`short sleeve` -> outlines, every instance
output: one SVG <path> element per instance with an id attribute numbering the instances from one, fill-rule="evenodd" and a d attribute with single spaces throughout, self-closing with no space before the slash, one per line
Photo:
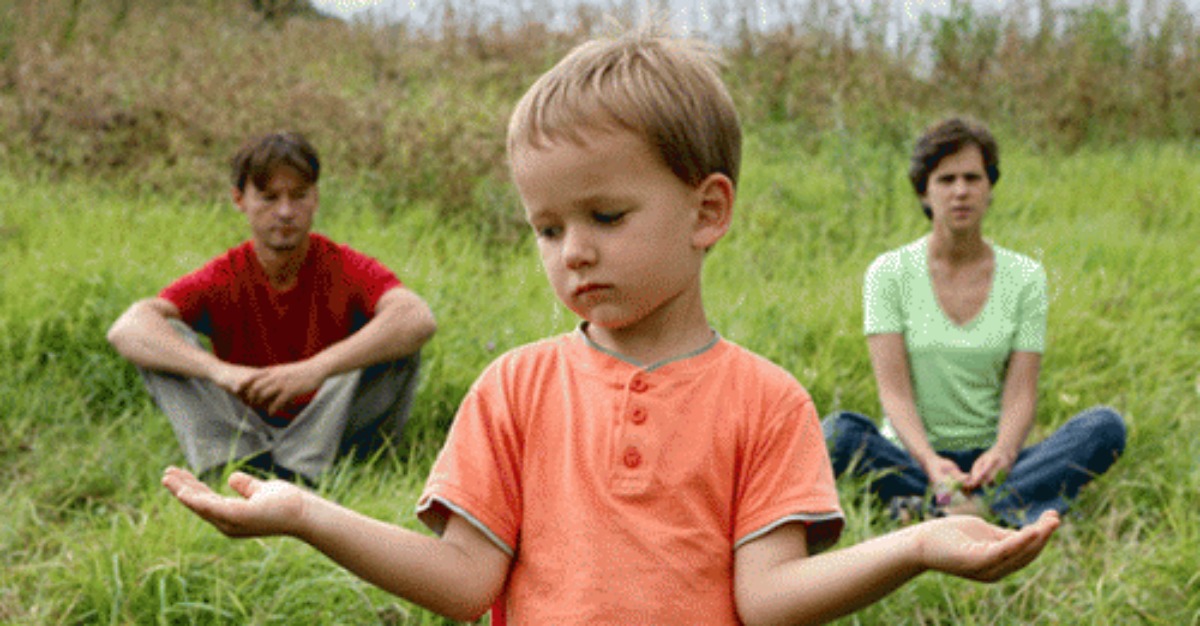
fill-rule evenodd
<path id="1" fill-rule="evenodd" d="M 901 271 L 899 254 L 892 252 L 878 257 L 869 267 L 864 276 L 863 298 L 864 334 L 868 335 L 904 332 L 904 319 L 900 287 Z"/>
<path id="2" fill-rule="evenodd" d="M 1019 298 L 1019 315 L 1013 349 L 1017 351 L 1042 353 L 1045 349 L 1048 308 L 1047 279 L 1044 269 L 1040 265 L 1036 265 L 1027 271 L 1028 278 L 1022 288 Z"/>
<path id="3" fill-rule="evenodd" d="M 835 543 L 844 524 L 828 452 L 813 403 L 797 382 L 795 393 L 787 394 L 754 432 L 743 454 L 740 485 L 738 489 L 735 525 L 735 546 L 739 546 L 766 534 L 785 523 L 798 522 L 805 524 L 809 537 L 809 550 L 814 553 Z"/>
<path id="4" fill-rule="evenodd" d="M 521 523 L 522 498 L 520 465 L 521 443 L 504 387 L 501 361 L 486 369 L 462 402 L 443 447 L 432 469 L 424 491 L 417 504 L 417 517 L 434 532 L 441 534 L 452 512 L 465 518 L 511 555 L 516 549 Z"/>
<path id="5" fill-rule="evenodd" d="M 224 257 L 219 257 L 192 272 L 181 277 L 160 291 L 158 296 L 174 304 L 179 311 L 181 318 L 186 324 L 202 334 L 211 335 L 212 331 L 211 314 L 212 299 L 215 292 L 225 283 L 228 273 Z"/>
<path id="6" fill-rule="evenodd" d="M 341 249 L 343 256 L 343 266 L 348 282 L 355 287 L 355 291 L 360 294 L 361 300 L 360 306 L 368 316 L 373 316 L 375 312 L 375 307 L 380 297 L 392 288 L 403 287 L 403 284 L 391 270 L 376 259 L 343 245 Z"/>

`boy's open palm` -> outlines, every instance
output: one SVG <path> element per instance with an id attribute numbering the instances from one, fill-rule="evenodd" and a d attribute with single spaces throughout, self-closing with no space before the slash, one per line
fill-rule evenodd
<path id="1" fill-rule="evenodd" d="M 1058 514 L 1046 511 L 1035 523 L 1018 530 L 1002 529 L 973 516 L 953 516 L 927 522 L 921 525 L 921 554 L 923 562 L 931 569 L 978 581 L 993 582 L 1024 567 L 1037 557 L 1059 524 Z"/>
<path id="2" fill-rule="evenodd" d="M 280 480 L 263 481 L 241 472 L 236 472 L 229 477 L 229 486 L 242 497 L 226 497 L 218 494 L 186 470 L 169 466 L 163 477 L 163 485 L 183 504 L 229 537 L 253 537 L 296 533 L 305 508 L 305 492 L 294 484 Z"/>

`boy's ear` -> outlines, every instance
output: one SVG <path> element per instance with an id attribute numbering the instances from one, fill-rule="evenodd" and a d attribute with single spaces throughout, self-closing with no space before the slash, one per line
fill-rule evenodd
<path id="1" fill-rule="evenodd" d="M 714 173 L 705 178 L 696 188 L 699 199 L 699 211 L 695 229 L 693 233 L 693 245 L 701 249 L 707 250 L 717 243 L 727 232 L 731 224 L 735 193 L 734 184 L 726 174 Z"/>

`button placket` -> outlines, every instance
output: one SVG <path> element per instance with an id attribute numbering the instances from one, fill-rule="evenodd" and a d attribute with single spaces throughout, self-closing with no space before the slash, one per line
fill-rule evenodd
<path id="1" fill-rule="evenodd" d="M 642 455 L 635 446 L 628 446 L 624 452 L 622 460 L 625 466 L 630 469 L 635 469 L 641 465 L 642 461 Z"/>
<path id="2" fill-rule="evenodd" d="M 648 420 L 649 412 L 646 406 L 641 400 L 641 396 L 651 389 L 651 385 L 646 379 L 644 372 L 640 372 L 626 379 L 623 410 L 618 412 L 618 422 L 622 422 L 626 425 L 620 429 L 621 434 L 617 437 L 616 460 L 619 475 L 624 477 L 620 480 L 636 482 L 624 482 L 622 490 L 630 489 L 644 480 L 648 465 L 644 447 L 646 432 L 640 426 Z"/>

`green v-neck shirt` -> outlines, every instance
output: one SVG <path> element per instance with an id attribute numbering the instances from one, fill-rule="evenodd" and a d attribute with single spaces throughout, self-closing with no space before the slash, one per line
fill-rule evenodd
<path id="1" fill-rule="evenodd" d="M 1007 364 L 1012 351 L 1044 352 L 1048 303 L 1045 271 L 1037 261 L 990 243 L 995 259 L 991 289 L 982 310 L 971 320 L 960 326 L 947 317 L 938 303 L 929 271 L 928 236 L 879 256 L 867 270 L 864 282 L 864 334 L 902 333 L 906 347 L 917 410 L 926 429 L 930 444 L 936 450 L 959 450 L 990 447 L 995 442 Z M 889 423 L 884 433 L 896 439 Z"/>

